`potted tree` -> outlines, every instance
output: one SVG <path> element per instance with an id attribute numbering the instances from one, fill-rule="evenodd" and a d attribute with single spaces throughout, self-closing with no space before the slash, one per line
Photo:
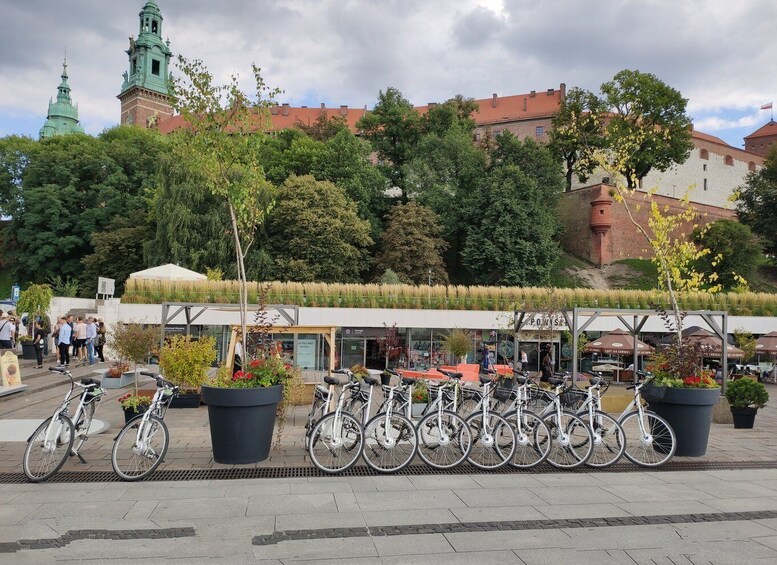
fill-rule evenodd
<path id="1" fill-rule="evenodd" d="M 112 325 L 112 331 L 109 335 L 107 340 L 109 347 L 115 351 L 121 358 L 135 364 L 131 379 L 134 384 L 134 396 L 138 398 L 138 377 L 140 366 L 155 351 L 159 338 L 159 329 L 134 322 L 128 323 L 117 323 Z"/>
<path id="2" fill-rule="evenodd" d="M 765 386 L 762 383 L 750 378 L 741 378 L 728 384 L 725 395 L 729 403 L 735 429 L 752 429 L 758 408 L 763 408 L 768 400 L 768 393 Z"/>
<path id="3" fill-rule="evenodd" d="M 457 364 L 466 362 L 466 355 L 472 351 L 472 336 L 466 330 L 455 328 L 443 339 L 443 350 L 448 352 L 453 355 Z"/>
<path id="4" fill-rule="evenodd" d="M 216 345 L 215 338 L 211 336 L 203 336 L 198 339 L 194 340 L 189 336 L 176 335 L 169 339 L 160 350 L 159 357 L 160 370 L 165 379 L 176 384 L 180 387 L 179 394 L 171 403 L 170 408 L 198 408 L 201 400 L 201 387 L 207 378 L 207 370 L 216 358 Z"/>
<path id="5" fill-rule="evenodd" d="M 29 287 L 20 293 L 19 298 L 16 304 L 16 311 L 20 313 L 27 313 L 27 337 L 30 339 L 21 340 L 23 353 L 23 359 L 35 360 L 36 356 L 34 347 L 32 341 L 36 319 L 40 319 L 43 323 L 43 328 L 50 327 L 50 323 L 48 319 L 48 314 L 53 296 L 53 292 L 50 286 L 46 284 L 31 284 Z"/>

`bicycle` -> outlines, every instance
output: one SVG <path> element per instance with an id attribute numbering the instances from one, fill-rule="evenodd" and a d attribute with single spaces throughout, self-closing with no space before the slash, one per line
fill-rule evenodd
<path id="1" fill-rule="evenodd" d="M 493 400 L 491 391 L 494 372 L 478 376 L 483 389 L 481 397 L 473 412 L 466 418 L 465 422 L 470 430 L 473 437 L 470 452 L 467 456 L 467 461 L 480 469 L 491 470 L 497 469 L 507 464 L 512 458 L 515 452 L 517 441 L 515 431 L 508 421 L 497 411 L 491 408 Z"/>
<path id="2" fill-rule="evenodd" d="M 313 464 L 323 472 L 331 474 L 345 471 L 355 464 L 361 455 L 364 445 L 364 432 L 361 424 L 355 416 L 343 408 L 350 390 L 361 385 L 357 380 L 343 384 L 343 390 L 339 396 L 336 409 L 322 416 L 313 426 L 307 441 L 309 455 Z M 336 379 L 329 377 L 325 377 L 325 381 L 330 385 L 327 401 L 331 400 L 332 387 L 341 383 Z"/>
<path id="3" fill-rule="evenodd" d="M 101 388 L 101 381 L 85 378 L 77 383 L 68 369 L 57 367 L 50 367 L 50 371 L 57 372 L 70 378 L 71 385 L 62 402 L 50 417 L 39 426 L 28 439 L 23 459 L 23 470 L 28 479 L 33 482 L 42 482 L 53 476 L 64 464 L 68 456 L 76 456 L 84 465 L 86 461 L 80 453 L 80 449 L 88 438 L 89 429 L 98 403 L 106 391 Z M 70 404 L 77 396 L 80 400 L 71 420 L 68 412 Z M 77 387 L 82 389 L 77 395 L 73 394 Z"/>
<path id="4" fill-rule="evenodd" d="M 613 418 L 601 409 L 601 397 L 610 385 L 602 377 L 592 375 L 585 393 L 585 399 L 576 413 L 587 423 L 590 428 L 593 438 L 593 451 L 586 465 L 598 468 L 604 468 L 614 464 L 621 458 L 626 448 L 625 434 L 620 424 Z"/>
<path id="5" fill-rule="evenodd" d="M 328 387 L 317 384 L 314 390 L 314 398 L 305 425 L 305 450 L 309 449 L 310 436 L 314 426 L 323 416 L 330 412 L 330 408 L 334 395 L 334 387 L 342 384 L 337 378 L 325 375 L 324 380 Z M 350 398 L 346 400 L 344 407 L 345 411 L 350 413 L 363 421 L 365 417 L 371 411 L 371 388 L 369 393 L 360 387 L 352 387 L 348 389 Z M 333 373 L 347 375 L 352 383 L 358 383 L 353 373 L 347 369 L 333 370 Z M 370 387 L 377 385 L 378 381 L 371 377 L 364 377 L 363 382 L 367 383 Z M 359 414 L 353 413 L 354 406 Z"/>
<path id="6" fill-rule="evenodd" d="M 536 414 L 528 409 L 531 390 L 534 384 L 525 373 L 514 371 L 514 395 L 513 410 L 508 410 L 503 416 L 512 426 L 515 432 L 516 440 L 514 453 L 508 464 L 513 467 L 525 469 L 533 468 L 546 460 L 549 454 L 552 443 L 551 432 L 543 420 Z"/>
<path id="7" fill-rule="evenodd" d="M 405 397 L 412 398 L 411 393 L 415 380 L 400 376 L 400 383 L 396 386 L 383 385 L 383 390 L 385 394 L 385 402 L 376 415 L 366 424 L 364 432 L 365 438 L 365 443 L 362 455 L 366 463 L 372 468 L 379 472 L 387 473 L 401 471 L 411 462 L 418 450 L 418 437 L 417 432 L 411 420 L 401 413 L 401 408 L 395 412 L 395 406 L 403 406 L 401 399 Z M 395 402 L 395 398 L 400 402 Z"/>
<path id="8" fill-rule="evenodd" d="M 162 462 L 169 446 L 169 432 L 163 420 L 170 403 L 180 390 L 178 386 L 151 372 L 141 371 L 141 375 L 150 376 L 156 380 L 157 387 L 150 404 L 146 411 L 127 422 L 114 439 L 111 457 L 111 461 L 114 472 L 122 479 L 128 481 L 139 481 L 150 475 Z"/>
<path id="9" fill-rule="evenodd" d="M 591 456 L 593 449 L 593 435 L 589 426 L 578 416 L 562 407 L 561 397 L 567 380 L 566 376 L 562 378 L 555 376 L 549 379 L 549 383 L 553 386 L 552 401 L 538 416 L 545 422 L 550 432 L 549 441 L 550 445 L 547 460 L 550 464 L 558 468 L 571 469 L 578 467 L 586 463 Z M 542 447 L 543 438 L 535 438 L 536 443 Z"/>
<path id="10" fill-rule="evenodd" d="M 617 421 L 623 430 L 626 444 L 624 455 L 635 464 L 645 467 L 657 467 L 669 461 L 674 455 L 677 444 L 675 433 L 670 424 L 662 417 L 642 406 L 641 390 L 645 382 L 627 388 L 634 390 L 634 397 L 618 418 Z"/>

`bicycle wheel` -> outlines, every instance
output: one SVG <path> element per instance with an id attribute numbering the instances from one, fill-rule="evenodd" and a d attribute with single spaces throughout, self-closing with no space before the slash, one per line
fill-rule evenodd
<path id="1" fill-rule="evenodd" d="M 417 451 L 417 435 L 412 423 L 404 415 L 392 413 L 389 418 L 384 414 L 379 414 L 371 419 L 367 424 L 364 431 L 365 440 L 362 455 L 367 464 L 377 471 L 385 473 L 396 472 L 402 470 L 411 462 Z"/>
<path id="2" fill-rule="evenodd" d="M 593 450 L 593 437 L 589 427 L 577 416 L 569 412 L 563 411 L 559 422 L 555 411 L 543 420 L 550 431 L 550 446 L 547 459 L 548 463 L 558 468 L 570 469 L 575 468 L 585 463 L 590 457 Z M 535 440 L 541 446 L 540 440 L 538 436 Z"/>
<path id="3" fill-rule="evenodd" d="M 530 386 L 527 390 L 527 395 L 526 410 L 540 415 L 546 408 L 549 405 L 553 402 L 554 394 L 537 386 Z"/>
<path id="4" fill-rule="evenodd" d="M 49 425 L 52 421 L 52 416 L 45 420 L 35 431 L 32 435 L 25 450 L 23 461 L 23 470 L 28 479 L 33 482 L 41 482 L 50 478 L 61 468 L 71 451 L 74 439 L 74 424 L 66 414 L 59 414 L 58 419 L 49 430 Z"/>
<path id="5" fill-rule="evenodd" d="M 670 424 L 658 414 L 645 410 L 643 414 L 642 426 L 640 423 L 640 412 L 636 410 L 627 414 L 619 420 L 624 433 L 625 445 L 624 455 L 635 464 L 646 467 L 657 467 L 669 461 L 675 453 L 677 443 L 675 434 Z"/>
<path id="6" fill-rule="evenodd" d="M 472 447 L 472 436 L 466 422 L 454 412 L 443 410 L 441 414 L 436 411 L 428 414 L 419 421 L 416 428 L 418 435 L 418 453 L 422 460 L 432 467 L 442 469 L 454 467 L 466 459 Z"/>
<path id="7" fill-rule="evenodd" d="M 591 422 L 587 412 L 579 415 L 589 427 L 593 436 L 593 448 L 591 456 L 586 463 L 589 467 L 604 468 L 617 462 L 623 454 L 626 446 L 623 429 L 617 421 L 606 413 L 598 410 L 594 412 L 593 422 Z"/>
<path id="8" fill-rule="evenodd" d="M 516 410 L 503 415 L 514 429 L 516 437 L 514 456 L 507 462 L 511 467 L 527 469 L 534 467 L 545 461 L 548 456 L 552 443 L 550 431 L 542 419 L 530 411 L 522 410 L 520 419 Z"/>
<path id="9" fill-rule="evenodd" d="M 360 424 L 364 425 L 368 419 L 369 415 L 364 414 L 367 405 L 366 400 L 362 397 L 357 395 L 348 400 L 345 404 L 343 411 L 352 415 Z"/>
<path id="10" fill-rule="evenodd" d="M 169 444 L 169 433 L 164 421 L 154 415 L 150 415 L 145 422 L 142 416 L 138 416 L 126 424 L 116 437 L 112 451 L 111 458 L 113 469 L 120 478 L 127 481 L 136 481 L 141 480 L 151 474 L 162 462 Z"/>
<path id="11" fill-rule="evenodd" d="M 504 417 L 497 413 L 489 413 L 488 417 L 484 419 L 482 412 L 470 415 L 466 420 L 472 439 L 472 446 L 466 460 L 477 468 L 488 470 L 497 469 L 507 464 L 513 457 L 516 447 L 516 436 L 512 427 Z"/>
<path id="12" fill-rule="evenodd" d="M 474 412 L 478 405 L 481 399 L 481 393 L 472 390 L 462 389 L 462 395 L 461 400 L 457 408 L 456 413 L 460 415 L 461 417 L 466 418 Z"/>
<path id="13" fill-rule="evenodd" d="M 335 473 L 345 471 L 355 464 L 361 455 L 364 444 L 364 435 L 362 426 L 354 416 L 344 411 L 338 415 L 335 411 L 321 418 L 315 426 L 311 434 L 309 452 L 312 461 L 316 467 L 326 473 Z"/>
<path id="14" fill-rule="evenodd" d="M 310 441 L 310 437 L 312 430 L 316 423 L 321 417 L 323 414 L 325 401 L 323 399 L 316 397 L 313 403 L 305 424 L 305 430 L 304 443 L 306 451 L 309 447 Z"/>
<path id="15" fill-rule="evenodd" d="M 83 409 L 83 413 L 79 421 L 75 426 L 75 431 L 80 432 L 74 443 L 73 451 L 77 453 L 79 452 L 83 444 L 88 438 L 88 431 L 92 421 L 95 412 L 96 406 L 95 407 L 96 400 L 94 400 L 84 405 Z"/>

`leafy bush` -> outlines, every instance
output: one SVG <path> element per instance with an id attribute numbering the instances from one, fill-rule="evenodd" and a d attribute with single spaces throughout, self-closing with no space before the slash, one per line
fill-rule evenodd
<path id="1" fill-rule="evenodd" d="M 739 379 L 727 384 L 725 395 L 731 407 L 739 409 L 751 407 L 760 408 L 764 407 L 769 398 L 768 393 L 765 386 L 761 383 L 749 378 L 739 378 Z"/>
<path id="2" fill-rule="evenodd" d="M 203 336 L 194 341 L 190 336 L 176 335 L 169 339 L 162 348 L 160 352 L 159 363 L 164 378 L 180 386 L 183 391 L 198 391 L 207 377 L 207 369 L 216 358 L 216 342 L 213 336 Z"/>

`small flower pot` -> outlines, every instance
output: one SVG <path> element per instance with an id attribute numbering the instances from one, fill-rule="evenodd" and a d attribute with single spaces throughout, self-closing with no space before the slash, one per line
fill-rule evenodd
<path id="1" fill-rule="evenodd" d="M 22 349 L 22 359 L 29 360 L 35 360 L 37 359 L 35 350 L 35 346 L 32 341 L 21 341 Z"/>
<path id="2" fill-rule="evenodd" d="M 148 409 L 148 405 L 144 406 L 140 405 L 137 411 L 133 408 L 122 408 L 124 415 L 125 423 L 127 423 L 134 418 L 142 414 Z"/>
<path id="3" fill-rule="evenodd" d="M 180 393 L 171 400 L 169 408 L 199 408 L 201 401 L 201 394 L 198 392 L 189 392 L 187 393 Z"/>
<path id="4" fill-rule="evenodd" d="M 106 374 L 102 380 L 102 387 L 108 389 L 119 389 L 130 385 L 134 382 L 135 376 L 135 372 L 125 372 L 119 377 L 110 377 Z"/>
<path id="5" fill-rule="evenodd" d="M 735 429 L 752 429 L 754 426 L 754 422 L 757 412 L 757 408 L 750 407 L 746 408 L 739 408 L 729 407 L 732 414 L 734 426 Z"/>

